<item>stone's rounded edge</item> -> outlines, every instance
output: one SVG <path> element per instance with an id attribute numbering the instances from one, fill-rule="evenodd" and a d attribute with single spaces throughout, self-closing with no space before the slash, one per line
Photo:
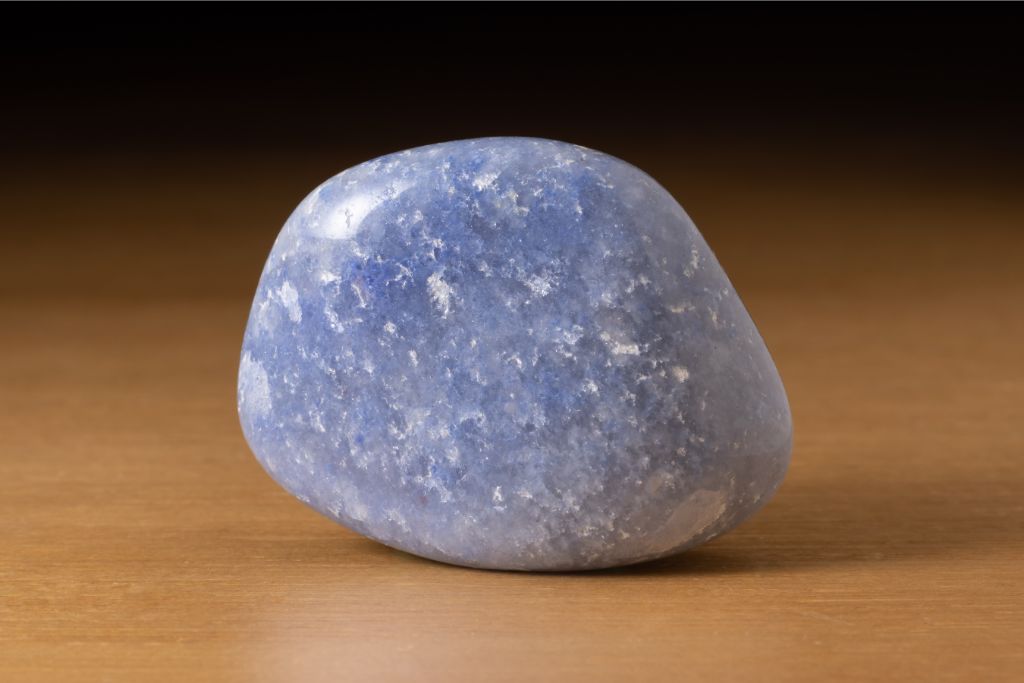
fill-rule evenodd
<path id="1" fill-rule="evenodd" d="M 792 423 L 788 399 L 772 358 L 771 361 L 788 417 L 788 443 L 777 476 L 759 497 L 758 501 L 733 519 L 729 524 L 708 534 L 687 539 L 678 546 L 666 551 L 644 556 L 608 558 L 604 560 L 580 563 L 508 562 L 476 562 L 467 557 L 456 557 L 443 553 L 426 551 L 383 536 L 340 513 L 327 509 L 305 498 L 283 478 L 278 476 L 259 454 L 258 435 L 251 430 L 252 412 L 259 412 L 260 401 L 248 399 L 242 394 L 247 352 L 243 351 L 239 369 L 239 391 L 238 400 L 239 414 L 246 440 L 263 468 L 275 481 L 310 507 L 341 524 L 391 548 L 430 560 L 457 566 L 498 571 L 565 572 L 597 571 L 640 564 L 679 554 L 731 530 L 754 514 L 770 499 L 781 484 L 791 459 Z M 327 184 L 350 171 L 379 161 L 407 155 L 413 152 L 459 143 L 485 143 L 489 141 L 506 141 L 510 142 L 533 141 L 582 150 L 589 154 L 597 155 L 627 169 L 653 184 L 675 205 L 699 239 L 703 238 L 685 211 L 668 191 L 643 170 L 615 156 L 570 143 L 542 138 L 496 136 L 431 144 L 381 156 L 359 164 L 328 179 L 307 196 L 297 208 L 296 213 Z M 246 340 L 249 336 L 253 315 L 251 311 L 246 328 Z M 760 342 L 765 343 L 757 327 L 750 321 Z M 721 275 L 729 280 L 723 269 L 718 265 Z M 714 257 L 713 253 L 705 243 L 708 252 Z"/>
<path id="2" fill-rule="evenodd" d="M 692 227 L 696 227 L 684 208 L 666 188 L 655 178 L 638 166 L 618 156 L 579 144 L 557 139 L 534 136 L 496 135 L 471 138 L 455 139 L 421 145 L 376 156 L 342 170 L 326 178 L 304 197 L 292 212 L 297 212 L 326 185 L 352 171 L 388 161 L 412 156 L 417 153 L 424 154 L 431 150 L 455 145 L 476 146 L 488 143 L 515 143 L 529 142 L 556 146 L 592 155 L 617 163 L 651 182 L 676 204 Z"/>
<path id="3" fill-rule="evenodd" d="M 712 535 L 690 539 L 678 548 L 660 553 L 636 557 L 575 564 L 561 563 L 481 563 L 462 558 L 451 557 L 442 554 L 417 552 L 367 534 L 360 534 L 394 551 L 432 562 L 457 568 L 505 573 L 572 574 L 583 574 L 636 567 L 683 555 L 734 529 L 738 524 Z M 356 530 L 327 515 L 329 518 L 352 531 Z"/>
<path id="4" fill-rule="evenodd" d="M 760 490 L 756 501 L 739 511 L 728 525 L 697 541 L 684 543 L 682 547 L 670 551 L 664 556 L 671 556 L 694 548 L 716 539 L 734 530 L 747 522 L 769 504 L 775 497 L 783 485 L 792 460 L 792 428 L 790 427 L 789 436 L 784 446 L 773 454 L 765 457 L 770 459 L 777 464 L 775 476 Z"/>

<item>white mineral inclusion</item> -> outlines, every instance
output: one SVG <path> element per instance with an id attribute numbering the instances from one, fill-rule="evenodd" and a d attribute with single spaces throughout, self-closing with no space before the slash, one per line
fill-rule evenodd
<path id="1" fill-rule="evenodd" d="M 712 252 L 678 203 L 648 175 L 621 160 L 578 146 L 536 138 L 490 138 L 437 144 L 383 157 L 346 170 L 312 191 L 286 222 L 263 271 L 245 335 L 239 372 L 238 407 L 245 436 L 261 464 L 285 489 L 328 517 L 379 541 L 421 556 L 473 567 L 526 570 L 592 569 L 640 562 L 676 553 L 728 531 L 764 504 L 780 484 L 789 460 L 793 428 L 784 389 L 764 343 Z"/>

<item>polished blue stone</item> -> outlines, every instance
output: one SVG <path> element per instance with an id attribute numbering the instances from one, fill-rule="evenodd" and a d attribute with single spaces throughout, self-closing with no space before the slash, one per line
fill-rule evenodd
<path id="1" fill-rule="evenodd" d="M 750 515 L 770 497 L 784 477 L 791 447 L 791 420 L 784 388 L 764 343 L 713 253 L 676 200 L 647 174 L 616 158 L 578 146 L 542 139 L 490 138 L 431 145 L 375 159 L 332 177 L 306 197 L 284 225 L 262 273 L 245 334 L 237 392 L 243 433 L 262 465 L 278 483 L 311 507 L 368 537 L 421 556 L 474 567 L 533 570 L 565 570 L 618 566 L 672 554 L 724 533 Z"/>

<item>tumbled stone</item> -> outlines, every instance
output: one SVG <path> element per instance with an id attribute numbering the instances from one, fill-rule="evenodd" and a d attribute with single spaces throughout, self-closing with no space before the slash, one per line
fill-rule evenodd
<path id="1" fill-rule="evenodd" d="M 791 446 L 791 420 L 783 386 L 763 341 L 715 257 L 680 205 L 648 175 L 621 160 L 582 147 L 541 139 L 488 138 L 421 147 L 366 162 L 329 179 L 302 201 L 283 227 L 264 268 L 245 334 L 239 379 L 239 411 L 245 435 L 260 463 L 281 486 L 323 514 L 377 541 L 426 557 L 473 567 L 531 570 L 573 570 L 624 565 L 676 553 L 728 531 L 760 507 L 777 488 L 786 470 Z"/>

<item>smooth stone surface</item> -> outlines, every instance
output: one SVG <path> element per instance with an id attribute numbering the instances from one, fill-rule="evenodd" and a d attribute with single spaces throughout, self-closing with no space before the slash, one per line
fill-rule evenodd
<path id="1" fill-rule="evenodd" d="M 648 175 L 621 160 L 578 146 L 533 138 L 490 138 L 437 144 L 383 157 L 346 170 L 315 189 L 288 219 L 270 254 L 257 290 L 243 344 L 237 401 L 244 433 L 259 461 L 277 482 L 313 508 L 362 534 L 421 556 L 476 567 L 534 570 L 586 569 L 623 565 L 676 553 L 729 530 L 761 506 L 778 487 L 788 464 L 793 429 L 784 388 L 763 341 L 716 259 L 679 204 Z"/>

